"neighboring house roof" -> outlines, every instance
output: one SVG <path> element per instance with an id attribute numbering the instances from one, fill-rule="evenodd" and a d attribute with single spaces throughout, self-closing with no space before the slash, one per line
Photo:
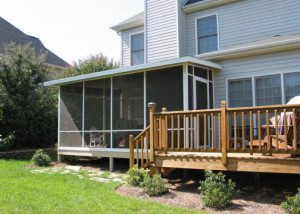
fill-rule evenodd
<path id="1" fill-rule="evenodd" d="M 110 27 L 113 30 L 119 32 L 125 30 L 127 30 L 133 28 L 139 27 L 144 25 L 144 12 L 142 12 L 138 14 L 114 26 Z"/>
<path id="2" fill-rule="evenodd" d="M 17 44 L 23 45 L 29 43 L 33 46 L 38 53 L 47 52 L 46 63 L 56 66 L 60 66 L 65 67 L 69 64 L 62 59 L 46 48 L 41 41 L 37 38 L 26 34 L 11 24 L 1 17 L 0 18 L 0 54 L 4 52 L 4 46 L 9 43 L 14 42 Z"/>
<path id="3" fill-rule="evenodd" d="M 164 60 L 161 61 L 148 63 L 132 66 L 109 70 L 96 72 L 67 78 L 49 81 L 44 83 L 44 86 L 48 86 L 68 84 L 71 83 L 83 81 L 95 79 L 109 77 L 117 75 L 129 74 L 130 73 L 137 72 L 141 71 L 154 70 L 167 67 L 171 67 L 188 63 L 201 65 L 207 67 L 212 68 L 217 70 L 221 70 L 222 66 L 216 63 L 205 60 L 194 58 L 196 57 L 185 56 L 187 57 L 176 58 Z"/>

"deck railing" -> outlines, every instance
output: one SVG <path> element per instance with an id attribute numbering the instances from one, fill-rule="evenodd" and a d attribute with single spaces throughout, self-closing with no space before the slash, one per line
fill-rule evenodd
<path id="1" fill-rule="evenodd" d="M 249 153 L 252 155 L 256 153 L 264 155 L 271 155 L 272 153 L 295 154 L 300 154 L 299 144 L 300 136 L 299 115 L 300 109 L 300 105 L 280 105 L 251 107 L 233 108 L 227 108 L 225 100 L 219 109 L 194 110 L 188 111 L 168 111 L 164 107 L 161 112 L 155 112 L 155 103 L 149 103 L 150 112 L 149 117 L 150 124 L 147 129 L 132 141 L 131 145 L 137 145 L 137 148 L 141 148 L 140 144 L 148 133 L 146 146 L 150 146 L 146 153 L 148 155 L 145 160 L 147 164 L 153 162 L 155 153 L 159 153 L 175 151 L 182 152 L 217 152 L 222 153 L 222 164 L 227 165 L 227 153 Z M 145 154 L 142 150 L 139 154 Z M 139 162 L 139 156 L 135 162 Z M 132 165 L 134 161 L 130 160 Z M 131 157 L 134 158 L 131 152 Z"/>

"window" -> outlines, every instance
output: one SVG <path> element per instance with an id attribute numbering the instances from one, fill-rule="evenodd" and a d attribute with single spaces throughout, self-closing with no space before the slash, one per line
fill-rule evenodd
<path id="1" fill-rule="evenodd" d="M 144 33 L 138 33 L 140 34 L 135 34 L 131 36 L 131 65 L 136 65 L 145 63 L 144 62 Z"/>
<path id="2" fill-rule="evenodd" d="M 281 94 L 281 79 L 280 75 L 274 75 L 270 76 L 267 76 L 255 78 L 256 98 L 256 105 L 258 106 L 267 105 L 280 104 L 282 103 Z"/>
<path id="3" fill-rule="evenodd" d="M 300 94 L 300 73 L 292 73 L 288 74 L 284 74 L 285 98 L 285 103 L 286 103 L 291 99 L 296 96 L 299 96 Z"/>
<path id="4" fill-rule="evenodd" d="M 252 98 L 252 82 L 251 78 L 249 78 L 245 79 L 233 80 L 229 81 L 229 103 L 230 107 L 244 107 L 251 106 L 253 105 Z"/>
<path id="5" fill-rule="evenodd" d="M 198 54 L 201 54 L 218 50 L 218 40 L 217 21 L 217 17 L 218 16 L 215 15 L 207 17 L 203 18 L 200 18 L 196 20 L 197 32 L 197 48 Z"/>

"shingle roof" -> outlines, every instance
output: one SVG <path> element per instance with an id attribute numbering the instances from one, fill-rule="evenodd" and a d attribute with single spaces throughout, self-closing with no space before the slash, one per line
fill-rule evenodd
<path id="1" fill-rule="evenodd" d="M 4 45 L 9 43 L 12 42 L 23 45 L 24 44 L 31 43 L 37 52 L 47 52 L 46 64 L 47 63 L 51 64 L 53 65 L 66 67 L 69 64 L 62 59 L 46 48 L 41 41 L 37 38 L 26 34 L 11 24 L 1 17 L 0 18 L 0 54 L 4 52 Z"/>
<path id="2" fill-rule="evenodd" d="M 202 1 L 204 0 L 190 0 L 184 5 L 188 5 Z"/>

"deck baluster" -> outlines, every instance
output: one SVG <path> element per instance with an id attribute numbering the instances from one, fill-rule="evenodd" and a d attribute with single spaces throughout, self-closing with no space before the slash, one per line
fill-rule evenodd
<path id="1" fill-rule="evenodd" d="M 297 151 L 297 129 L 296 116 L 297 116 L 294 108 L 293 111 L 293 147 L 294 151 Z"/>

